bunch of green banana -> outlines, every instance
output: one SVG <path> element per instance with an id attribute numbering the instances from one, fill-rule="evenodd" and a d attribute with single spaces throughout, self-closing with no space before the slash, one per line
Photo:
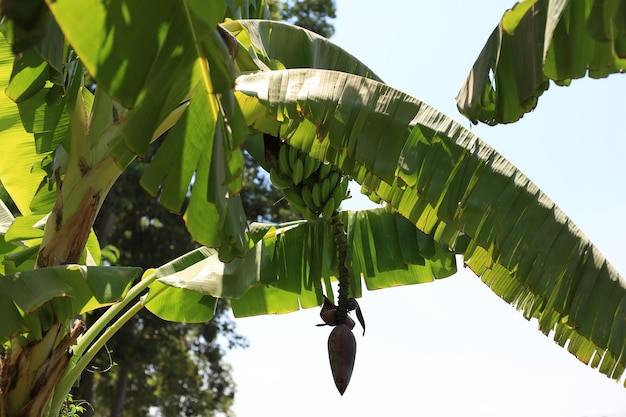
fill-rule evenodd
<path id="1" fill-rule="evenodd" d="M 349 180 L 338 170 L 331 165 L 312 158 L 295 148 L 286 144 L 281 144 L 276 162 L 270 171 L 270 178 L 273 184 L 282 190 L 284 196 L 288 200 L 293 211 L 301 214 L 307 220 L 313 221 L 319 219 L 320 214 L 324 219 L 330 219 L 334 211 L 339 208 L 342 201 L 347 198 Z"/>

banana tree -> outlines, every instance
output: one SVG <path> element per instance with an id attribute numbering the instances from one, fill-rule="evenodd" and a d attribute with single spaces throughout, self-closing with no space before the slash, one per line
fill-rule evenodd
<path id="1" fill-rule="evenodd" d="M 457 256 L 499 295 L 528 316 L 539 319 L 540 328 L 582 361 L 619 380 L 624 370 L 625 287 L 621 278 L 577 227 L 527 178 L 487 144 L 437 110 L 383 83 L 367 66 L 326 39 L 291 25 L 245 18 L 264 16 L 263 2 L 156 1 L 149 10 L 131 1 L 55 0 L 37 9 L 30 27 L 8 12 L 0 58 L 0 74 L 8 92 L 0 104 L 3 126 L 0 141 L 7 151 L 0 156 L 0 178 L 23 214 L 15 218 L 3 207 L 2 267 L 3 351 L 0 373 L 0 416 L 55 414 L 87 363 L 121 325 L 143 307 L 166 320 L 197 322 L 211 319 L 217 299 L 229 299 L 236 317 L 293 311 L 322 305 L 322 321 L 335 327 L 328 342 L 335 384 L 342 393 L 349 381 L 354 357 L 351 310 L 362 320 L 356 301 L 365 286 L 370 289 L 429 282 L 455 273 Z M 189 232 L 203 247 L 165 265 L 144 272 L 138 282 L 136 268 L 97 267 L 100 252 L 90 227 L 110 186 L 135 157 L 145 158 L 152 147 L 154 154 L 140 184 L 164 206 L 183 215 Z M 247 223 L 239 196 L 243 165 L 242 148 L 250 152 L 303 217 L 302 221 L 280 225 Z M 386 206 L 375 210 L 341 212 L 338 208 L 346 193 L 347 178 L 357 181 L 366 195 Z M 75 315 L 108 305 L 106 312 L 86 333 Z M 98 83 L 94 96 L 84 85 L 85 71 Z M 332 281 L 341 283 L 336 298 Z"/>

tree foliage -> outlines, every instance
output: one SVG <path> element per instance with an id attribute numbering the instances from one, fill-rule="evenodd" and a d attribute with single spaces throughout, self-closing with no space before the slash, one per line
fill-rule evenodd
<path id="1" fill-rule="evenodd" d="M 334 33 L 334 27 L 330 19 L 336 18 L 336 9 L 334 0 L 288 0 L 279 5 L 280 16 L 283 20 L 316 33 L 326 38 L 330 38 Z"/>

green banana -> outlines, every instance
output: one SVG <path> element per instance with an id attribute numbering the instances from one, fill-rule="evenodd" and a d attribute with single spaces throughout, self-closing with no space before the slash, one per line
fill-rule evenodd
<path id="1" fill-rule="evenodd" d="M 291 177 L 292 175 L 292 171 L 291 167 L 289 163 L 289 149 L 288 145 L 281 145 L 279 152 L 278 163 L 279 168 L 286 176 Z"/>
<path id="2" fill-rule="evenodd" d="M 338 184 L 332 194 L 332 198 L 336 201 L 335 202 L 340 204 L 346 197 L 346 194 L 348 181 L 346 178 L 342 178 L 340 184 Z"/>
<path id="3" fill-rule="evenodd" d="M 341 177 L 340 173 L 336 170 L 331 173 L 331 175 L 327 178 L 329 178 L 330 184 L 330 192 L 332 192 L 337 186 Z"/>
<path id="4" fill-rule="evenodd" d="M 288 147 L 289 153 L 288 157 L 290 166 L 293 168 L 295 164 L 297 159 L 298 159 L 299 151 L 298 149 L 290 145 Z"/>
<path id="5" fill-rule="evenodd" d="M 323 202 L 321 197 L 322 193 L 321 195 L 322 190 L 321 185 L 318 181 L 313 185 L 312 190 L 312 196 L 315 206 L 320 208 L 323 206 Z"/>
<path id="6" fill-rule="evenodd" d="M 301 195 L 307 207 L 311 209 L 313 211 L 318 211 L 318 205 L 316 205 L 313 199 L 311 188 L 307 186 L 303 186 L 301 191 L 303 191 Z"/>
<path id="7" fill-rule="evenodd" d="M 309 221 L 315 221 L 319 219 L 319 212 L 312 210 L 308 207 L 304 207 L 302 213 L 304 218 Z"/>
<path id="8" fill-rule="evenodd" d="M 304 173 L 304 164 L 302 160 L 303 159 L 297 159 L 292 167 L 293 172 L 292 177 L 292 182 L 297 185 L 301 183 L 303 179 Z"/>
<path id="9" fill-rule="evenodd" d="M 281 172 L 281 170 L 276 168 L 271 168 L 270 173 L 270 179 L 273 184 L 280 189 L 284 189 L 293 186 L 291 179 Z"/>
<path id="10" fill-rule="evenodd" d="M 303 153 L 304 164 L 303 179 L 307 179 L 308 178 L 315 172 L 319 169 L 321 162 L 315 159 L 310 157 Z"/>
<path id="11" fill-rule="evenodd" d="M 322 211 L 322 217 L 325 219 L 330 220 L 331 217 L 336 208 L 335 203 L 335 201 L 333 197 L 332 197 L 326 202 Z"/>
<path id="12" fill-rule="evenodd" d="M 286 188 L 282 190 L 283 194 L 287 200 L 291 203 L 301 207 L 306 207 L 306 203 L 305 202 L 298 191 L 293 188 Z"/>
<path id="13" fill-rule="evenodd" d="M 318 170 L 318 176 L 320 180 L 326 179 L 333 169 L 333 167 L 330 163 L 326 162 L 323 163 L 322 162 Z"/>
<path id="14" fill-rule="evenodd" d="M 330 178 L 328 177 L 322 181 L 321 185 L 321 189 L 320 196 L 321 204 L 324 204 L 329 197 L 330 197 L 332 189 L 331 188 Z"/>
<path id="15" fill-rule="evenodd" d="M 291 211 L 295 214 L 303 214 L 303 211 L 305 207 L 296 205 L 297 204 L 291 203 L 289 204 Z"/>

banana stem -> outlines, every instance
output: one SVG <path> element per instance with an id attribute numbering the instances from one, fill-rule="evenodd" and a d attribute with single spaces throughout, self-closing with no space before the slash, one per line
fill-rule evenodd
<path id="1" fill-rule="evenodd" d="M 338 256 L 339 287 L 338 294 L 338 299 L 337 322 L 345 324 L 348 311 L 348 300 L 349 290 L 350 272 L 346 266 L 347 250 L 347 235 L 344 229 L 344 225 L 341 219 L 341 214 L 339 210 L 334 210 L 331 220 L 335 242 L 337 246 Z"/>
<path id="2" fill-rule="evenodd" d="M 58 415 L 63 402 L 73 385 L 96 354 L 121 327 L 125 323 L 142 309 L 146 303 L 146 295 L 141 296 L 139 300 L 113 323 L 107 327 L 124 308 L 135 299 L 156 280 L 156 274 L 152 272 L 132 288 L 121 302 L 110 307 L 78 341 L 72 352 L 76 362 L 68 368 L 56 387 L 51 404 L 52 416 Z"/>
<path id="3" fill-rule="evenodd" d="M 64 399 L 67 395 L 75 382 L 94 356 L 106 343 L 126 322 L 140 311 L 143 307 L 143 301 L 140 300 L 109 327 L 105 331 L 102 335 L 77 362 L 61 380 L 55 390 L 55 394 L 51 403 L 51 408 L 52 412 L 49 416 L 55 416 L 59 414 Z"/>
<path id="4" fill-rule="evenodd" d="M 138 283 L 133 286 L 128 292 L 122 301 L 109 307 L 105 313 L 89 328 L 87 332 L 78 339 L 77 344 L 73 349 L 73 355 L 76 357 L 80 357 L 95 339 L 106 327 L 109 323 L 125 309 L 127 305 L 141 295 L 157 278 L 155 273 L 151 272 Z"/>

